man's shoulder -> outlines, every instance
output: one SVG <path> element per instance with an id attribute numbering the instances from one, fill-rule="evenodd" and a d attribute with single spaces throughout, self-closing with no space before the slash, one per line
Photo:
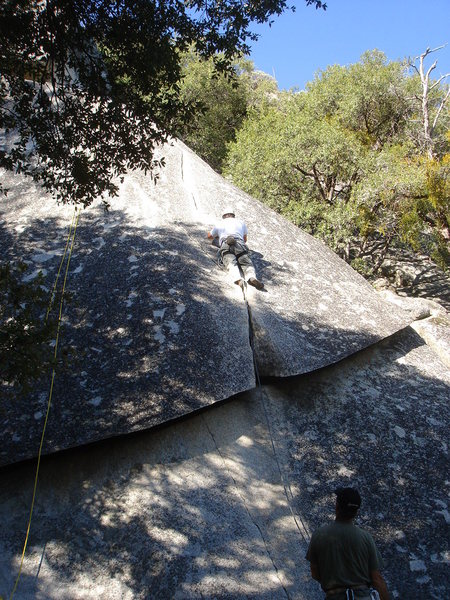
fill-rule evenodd
<path id="1" fill-rule="evenodd" d="M 372 540 L 373 538 L 371 534 L 367 530 L 360 527 L 361 526 L 353 525 L 354 528 L 357 533 L 362 537 Z"/>
<path id="2" fill-rule="evenodd" d="M 333 521 L 333 522 L 323 525 L 313 532 L 313 537 L 320 537 L 331 534 L 335 534 L 340 532 L 362 537 L 369 539 L 373 539 L 370 533 L 364 529 L 358 526 L 353 523 L 344 523 Z"/>
<path id="3" fill-rule="evenodd" d="M 331 533 L 336 529 L 336 525 L 335 522 L 330 522 L 332 523 L 325 524 L 321 526 L 313 532 L 312 537 L 313 538 L 319 538 L 327 535 Z"/>

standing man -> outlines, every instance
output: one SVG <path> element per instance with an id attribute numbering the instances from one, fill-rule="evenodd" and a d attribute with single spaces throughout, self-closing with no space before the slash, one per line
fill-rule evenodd
<path id="1" fill-rule="evenodd" d="M 320 583 L 327 599 L 338 600 L 370 600 L 378 597 L 382 600 L 389 600 L 389 593 L 385 582 L 380 572 L 382 565 L 382 560 L 371 535 L 367 532 L 356 526 L 353 522 L 361 503 L 360 493 L 355 488 L 337 488 L 336 493 L 336 517 L 333 523 L 323 526 L 313 533 L 306 556 L 310 564 L 312 577 Z"/>
<path id="2" fill-rule="evenodd" d="M 224 265 L 229 271 L 235 284 L 243 288 L 244 284 L 239 267 L 241 268 L 245 278 L 249 284 L 260 290 L 264 289 L 264 284 L 257 279 L 254 267 L 248 253 L 248 249 L 246 245 L 248 232 L 246 224 L 242 221 L 235 218 L 235 213 L 233 208 L 227 207 L 224 211 L 222 217 L 222 221 L 218 224 L 209 232 L 207 237 L 210 239 L 219 238 L 219 251 Z"/>

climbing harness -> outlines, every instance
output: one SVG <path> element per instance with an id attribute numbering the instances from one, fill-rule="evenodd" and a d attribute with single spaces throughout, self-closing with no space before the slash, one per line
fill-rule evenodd
<path id="1" fill-rule="evenodd" d="M 202 240 L 198 242 L 201 249 L 204 254 L 218 267 L 223 270 L 227 270 L 222 258 L 224 253 L 234 254 L 234 252 L 229 251 L 222 253 L 222 248 L 218 248 L 214 259 L 211 254 L 207 249 L 211 247 L 211 243 Z M 246 254 L 252 255 L 250 250 L 245 244 L 245 250 L 237 255 L 235 257 L 238 258 L 243 255 Z M 187 232 L 188 238 L 189 236 L 192 240 L 192 236 Z"/>
<path id="2" fill-rule="evenodd" d="M 228 236 L 224 242 L 222 242 L 219 252 L 223 263 L 223 257 L 227 254 L 231 254 L 235 256 L 237 261 L 241 256 L 249 253 L 248 247 L 243 243 L 236 239 L 232 236 Z"/>
<path id="3" fill-rule="evenodd" d="M 356 595 L 355 594 L 354 589 L 350 588 L 346 588 L 348 589 L 345 589 L 345 600 L 357 600 L 358 596 Z M 371 600 L 380 600 L 380 597 L 378 591 L 372 588 L 369 588 L 368 593 L 369 591 L 369 596 Z M 363 587 L 364 591 L 364 595 L 366 595 L 368 589 Z M 342 590 L 343 594 L 344 590 Z M 359 588 L 354 588 L 357 589 Z"/>
<path id="4" fill-rule="evenodd" d="M 70 227 L 65 249 L 60 264 L 52 291 L 45 319 L 47 320 L 52 307 L 56 291 L 57 284 L 68 249 L 69 251 L 63 283 L 59 308 L 57 328 L 55 340 L 54 352 L 53 356 L 55 362 L 57 357 L 59 339 L 62 316 L 63 304 L 70 262 L 75 239 L 76 231 L 80 214 L 76 207 L 74 213 Z M 16 592 L 22 572 L 25 554 L 27 548 L 29 537 L 37 490 L 38 481 L 42 452 L 51 405 L 56 370 L 56 366 L 53 366 L 47 407 L 40 442 L 35 473 L 33 492 L 25 539 L 22 552 L 18 574 L 16 578 L 14 586 L 9 598 L 11 600 Z"/>

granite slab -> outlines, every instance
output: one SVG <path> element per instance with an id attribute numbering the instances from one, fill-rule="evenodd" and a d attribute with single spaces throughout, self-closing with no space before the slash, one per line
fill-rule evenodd
<path id="1" fill-rule="evenodd" d="M 176 419 L 255 387 L 253 355 L 249 340 L 252 325 L 259 376 L 292 376 L 327 366 L 405 327 L 412 320 L 406 312 L 386 304 L 365 280 L 323 245 L 226 181 L 178 140 L 160 149 L 166 163 L 156 180 L 140 172 L 131 173 L 124 180 L 107 213 L 99 202 L 80 213 L 66 287 L 71 299 L 64 308 L 60 342 L 61 352 L 69 355 L 65 365 L 57 369 L 49 422 L 43 449 L 44 454 L 152 427 Z M 74 208 L 56 204 L 40 188 L 19 176 L 3 173 L 4 184 L 11 190 L 0 206 L 0 250 L 5 260 L 24 260 L 29 267 L 25 277 L 32 278 L 42 271 L 50 294 L 63 256 Z M 250 229 L 249 243 L 256 267 L 267 288 L 263 293 L 249 287 L 246 291 L 251 320 L 241 291 L 216 264 L 216 250 L 204 238 L 226 204 L 231 202 Z M 30 396 L 9 398 L 2 406 L 0 465 L 36 457 L 49 395 L 50 373 L 43 373 L 43 379 Z"/>
<path id="2" fill-rule="evenodd" d="M 312 530 L 333 518 L 334 490 L 338 485 L 356 485 L 364 498 L 357 523 L 371 532 L 384 560 L 383 572 L 393 599 L 445 598 L 448 587 L 448 417 L 449 371 L 428 345 L 409 327 L 381 342 L 322 370 L 274 382 L 165 426 L 44 457 L 29 543 L 15 599 L 80 600 L 213 599 L 318 600 L 324 597 L 318 584 L 311 579 L 305 553 Z M 18 571 L 34 481 L 34 463 L 25 462 L 0 469 L 0 594 L 8 598 Z"/>

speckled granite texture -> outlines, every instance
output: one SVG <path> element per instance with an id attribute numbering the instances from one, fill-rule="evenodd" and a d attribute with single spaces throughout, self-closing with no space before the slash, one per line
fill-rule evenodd
<path id="1" fill-rule="evenodd" d="M 82 213 L 67 285 L 72 298 L 64 312 L 61 344 L 77 350 L 68 370 L 58 372 L 28 547 L 15 600 L 188 600 L 193 599 L 318 600 L 323 597 L 304 557 L 311 531 L 332 517 L 335 486 L 358 485 L 364 500 L 358 522 L 371 531 L 386 563 L 383 570 L 394 600 L 446 599 L 448 587 L 448 437 L 449 425 L 448 316 L 436 306 L 393 297 L 386 304 L 370 286 L 326 248 L 220 178 L 181 143 L 166 149 L 167 165 L 157 185 L 138 173 L 127 178 L 107 215 L 97 206 Z M 1 443 L 0 493 L 0 594 L 8 598 L 17 577 L 33 489 L 35 461 L 18 462 L 36 455 L 48 393 L 48 381 L 30 397 L 2 406 Z M 41 269 L 52 287 L 73 210 L 56 206 L 35 187 L 17 177 L 0 212 L 0 248 L 5 257 L 26 259 L 30 278 Z M 271 378 L 257 388 L 249 339 L 249 314 L 241 292 L 214 263 L 214 251 L 203 238 L 229 201 L 248 222 L 254 260 L 267 292 L 247 291 L 259 373 Z"/>
<path id="2" fill-rule="evenodd" d="M 265 293 L 248 288 L 260 376 L 286 376 L 311 371 L 335 362 L 404 327 L 411 319 L 400 309 L 387 305 L 360 276 L 320 243 L 226 182 L 179 141 L 163 149 L 167 161 L 156 184 L 149 177 L 137 172 L 126 178 L 108 213 L 96 206 L 81 213 L 67 284 L 71 299 L 64 312 L 60 346 L 72 349 L 69 368 L 57 373 L 51 414 L 44 447 L 46 453 L 158 425 L 254 387 L 255 380 L 249 334 L 247 310 L 241 292 L 214 263 L 215 251 L 204 237 L 227 203 L 234 204 L 237 214 L 246 219 L 250 231 L 249 242 L 258 272 L 267 285 Z M 21 258 L 29 264 L 28 278 L 42 271 L 50 290 L 53 285 L 74 210 L 57 206 L 30 182 L 8 176 L 5 182 L 12 189 L 1 205 L 0 248 L 5 258 Z M 16 398 L 5 408 L 7 417 L 0 425 L 4 442 L 0 449 L 0 465 L 36 456 L 47 401 L 50 375 L 29 398 Z"/>
<path id="3" fill-rule="evenodd" d="M 16 599 L 123 600 L 209 599 L 318 600 L 323 598 L 317 583 L 309 577 L 309 566 L 304 557 L 311 531 L 333 518 L 333 491 L 337 485 L 354 484 L 360 488 L 363 500 L 358 523 L 372 532 L 385 562 L 383 572 L 394 600 L 446 599 L 448 587 L 448 403 L 450 376 L 446 368 L 413 330 L 408 328 L 393 337 L 321 371 L 285 380 L 236 396 L 232 400 L 165 427 L 44 458 L 30 540 Z M 32 462 L 0 470 L 0 594 L 9 594 L 16 576 L 25 532 L 34 475 Z"/>

